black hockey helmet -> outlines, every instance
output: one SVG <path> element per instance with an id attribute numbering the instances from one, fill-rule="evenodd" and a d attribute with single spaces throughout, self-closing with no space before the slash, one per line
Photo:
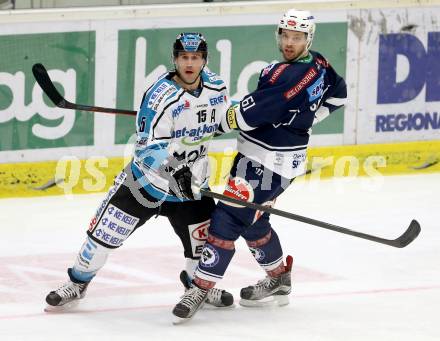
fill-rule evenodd
<path id="1" fill-rule="evenodd" d="M 201 33 L 181 33 L 177 36 L 173 46 L 173 58 L 177 58 L 179 52 L 202 52 L 202 56 L 206 62 L 208 55 L 208 49 L 206 41 L 204 37 Z"/>

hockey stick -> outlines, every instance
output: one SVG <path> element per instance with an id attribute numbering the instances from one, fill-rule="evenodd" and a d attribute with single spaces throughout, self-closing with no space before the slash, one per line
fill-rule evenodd
<path id="1" fill-rule="evenodd" d="M 49 76 L 47 71 L 43 65 L 39 63 L 33 65 L 32 70 L 34 76 L 36 80 L 44 92 L 56 106 L 61 108 L 68 109 L 72 109 L 85 111 L 98 112 L 136 116 L 137 112 L 136 111 L 120 109 L 108 108 L 96 106 L 92 106 L 73 103 L 68 101 L 58 92 Z"/>
<path id="2" fill-rule="evenodd" d="M 202 195 L 213 198 L 247 207 L 253 209 L 281 216 L 290 219 L 298 221 L 330 230 L 341 233 L 364 239 L 383 244 L 399 248 L 403 248 L 412 242 L 419 234 L 421 230 L 420 225 L 416 220 L 412 220 L 408 228 L 401 236 L 396 239 L 386 239 L 360 232 L 354 231 L 350 229 L 324 222 L 310 218 L 287 212 L 279 210 L 274 208 L 240 200 L 207 190 L 201 189 Z"/>
<path id="3" fill-rule="evenodd" d="M 421 230 L 419 223 L 413 219 L 407 230 L 399 237 L 393 240 L 386 239 L 371 235 L 351 230 L 346 228 L 287 212 L 261 205 L 232 198 L 213 192 L 202 189 L 201 192 L 204 196 L 210 197 L 248 207 L 257 210 L 277 215 L 290 219 L 302 222 L 356 237 L 376 242 L 395 247 L 402 248 L 411 243 L 419 234 Z M 97 112 L 128 115 L 133 116 L 137 115 L 137 111 L 101 107 L 77 104 L 68 101 L 58 92 L 50 78 L 45 68 L 42 64 L 38 63 L 33 65 L 32 71 L 36 80 L 42 89 L 55 105 L 61 108 Z M 55 185 L 57 181 L 50 181 L 36 190 L 41 190 L 46 189 Z"/>
<path id="4" fill-rule="evenodd" d="M 65 180 L 61 179 L 52 178 L 44 184 L 40 186 L 36 187 L 30 187 L 30 189 L 35 190 L 43 191 L 47 189 L 51 188 L 63 182 Z"/>

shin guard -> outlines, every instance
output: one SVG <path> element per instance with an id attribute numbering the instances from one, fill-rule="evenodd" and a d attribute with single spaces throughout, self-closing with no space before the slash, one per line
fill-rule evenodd
<path id="1" fill-rule="evenodd" d="M 93 241 L 88 237 L 82 246 L 77 256 L 76 261 L 74 265 L 69 273 L 72 281 L 81 282 L 89 282 L 104 265 L 107 259 L 109 253 L 111 249 L 105 247 Z"/>
<path id="2" fill-rule="evenodd" d="M 209 235 L 202 252 L 201 259 L 195 273 L 194 283 L 200 287 L 208 289 L 212 288 L 215 284 L 217 282 L 221 280 L 235 252 L 234 241 L 223 240 L 213 236 Z"/>
<path id="3" fill-rule="evenodd" d="M 264 237 L 254 241 L 246 241 L 249 248 L 254 257 L 262 268 L 265 270 L 268 275 L 272 277 L 276 276 L 284 271 L 283 258 L 283 253 L 281 245 L 278 237 L 275 231 L 271 229 L 268 234 L 264 236 Z"/>

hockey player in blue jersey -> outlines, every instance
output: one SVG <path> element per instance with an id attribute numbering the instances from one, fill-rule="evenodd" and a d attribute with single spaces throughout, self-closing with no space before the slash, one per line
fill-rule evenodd
<path id="1" fill-rule="evenodd" d="M 276 31 L 276 39 L 284 61 L 267 66 L 261 72 L 257 88 L 228 110 L 221 127 L 225 132 L 235 128 L 240 131 L 238 139 L 238 154 L 235 158 L 224 194 L 231 197 L 264 205 L 271 206 L 294 178 L 303 172 L 312 125 L 322 120 L 335 110 L 343 105 L 346 99 L 346 84 L 321 54 L 310 50 L 315 31 L 314 19 L 310 12 L 291 9 L 282 16 Z M 287 256 L 285 263 L 279 238 L 270 223 L 268 214 L 220 201 L 211 218 L 208 239 L 204 246 L 192 287 L 175 307 L 173 313 L 179 323 L 192 317 L 207 297 L 207 293 L 223 276 L 235 252 L 234 242 L 241 236 L 245 239 L 250 250 L 258 263 L 266 273 L 266 277 L 257 283 L 242 289 L 240 304 L 244 306 L 257 306 L 274 302 L 281 306 L 289 303 L 288 295 L 291 291 L 292 256 Z"/>
<path id="2" fill-rule="evenodd" d="M 84 297 L 87 287 L 96 274 L 104 265 L 110 251 L 117 248 L 139 227 L 152 217 L 159 215 L 166 216 L 183 245 L 187 268 L 181 274 L 182 283 L 187 287 L 197 265 L 206 236 L 211 214 L 215 207 L 214 199 L 202 197 L 192 189 L 207 186 L 209 172 L 207 151 L 209 142 L 220 125 L 221 115 L 229 106 L 228 94 L 223 81 L 216 75 L 205 69 L 208 53 L 206 41 L 200 33 L 182 33 L 176 39 L 173 46 L 173 59 L 175 70 L 162 75 L 145 93 L 136 120 L 136 140 L 133 160 L 118 176 L 90 223 L 86 239 L 77 256 L 75 263 L 68 270 L 69 280 L 59 288 L 49 293 L 46 298 L 48 305 L 47 310 L 59 310 L 64 309 Z M 216 288 L 208 293 L 208 303 L 220 307 L 231 306 L 233 302 L 232 294 Z"/>

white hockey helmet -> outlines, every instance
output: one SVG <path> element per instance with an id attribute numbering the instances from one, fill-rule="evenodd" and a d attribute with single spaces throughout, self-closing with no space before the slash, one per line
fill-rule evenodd
<path id="1" fill-rule="evenodd" d="M 308 11 L 303 10 L 289 9 L 283 16 L 280 20 L 277 27 L 276 36 L 278 45 L 280 45 L 279 37 L 283 29 L 302 32 L 306 33 L 307 37 L 307 51 L 311 47 L 315 31 L 316 26 L 313 15 Z"/>

